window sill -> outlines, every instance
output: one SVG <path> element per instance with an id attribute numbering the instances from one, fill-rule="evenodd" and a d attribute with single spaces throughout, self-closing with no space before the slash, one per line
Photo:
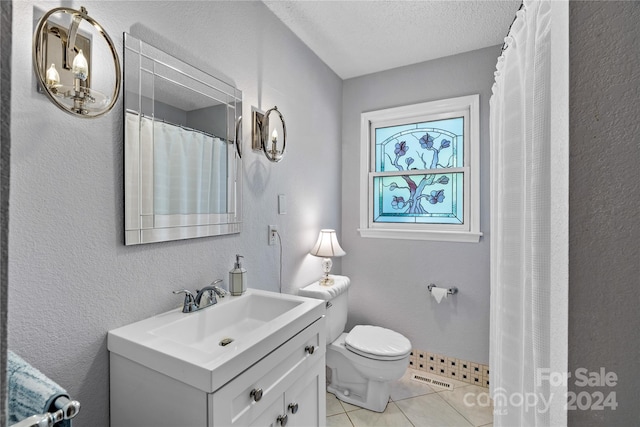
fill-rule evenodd
<path id="1" fill-rule="evenodd" d="M 392 239 L 415 240 L 438 241 L 454 242 L 473 243 L 478 243 L 483 234 L 482 232 L 442 231 L 412 230 L 380 229 L 360 228 L 358 230 L 361 236 L 367 238 L 381 238 Z"/>

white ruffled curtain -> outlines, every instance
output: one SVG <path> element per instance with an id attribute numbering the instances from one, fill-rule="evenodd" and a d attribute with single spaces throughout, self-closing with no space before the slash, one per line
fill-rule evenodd
<path id="1" fill-rule="evenodd" d="M 494 398 L 494 426 L 550 426 L 549 408 L 544 399 L 550 396 L 548 381 L 539 381 L 539 370 L 550 367 L 550 283 L 550 226 L 551 188 L 550 159 L 554 154 L 553 143 L 550 139 L 550 39 L 551 7 L 549 1 L 524 1 L 505 42 L 506 47 L 498 60 L 490 106 L 492 190 L 491 213 L 491 342 L 490 347 L 491 391 Z"/>
<path id="2" fill-rule="evenodd" d="M 155 120 L 153 137 L 154 145 L 154 213 L 159 215 L 180 214 L 205 214 L 226 212 L 226 178 L 227 170 L 225 144 L 221 139 Z"/>
<path id="3" fill-rule="evenodd" d="M 221 139 L 144 117 L 140 118 L 137 113 L 127 113 L 127 130 L 130 141 L 140 141 L 141 177 L 145 188 L 153 188 L 153 193 L 143 195 L 142 207 L 153 206 L 153 212 L 143 212 L 143 214 L 169 215 L 178 214 L 216 214 L 225 213 L 227 208 L 227 157 L 226 144 Z"/>

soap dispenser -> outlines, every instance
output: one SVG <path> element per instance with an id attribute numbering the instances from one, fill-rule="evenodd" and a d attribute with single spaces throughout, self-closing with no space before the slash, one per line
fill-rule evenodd
<path id="1" fill-rule="evenodd" d="M 240 260 L 243 256 L 236 254 L 236 261 L 233 269 L 229 273 L 229 290 L 232 296 L 238 296 L 243 294 L 246 290 L 247 279 L 246 278 L 246 269 L 242 268 Z"/>

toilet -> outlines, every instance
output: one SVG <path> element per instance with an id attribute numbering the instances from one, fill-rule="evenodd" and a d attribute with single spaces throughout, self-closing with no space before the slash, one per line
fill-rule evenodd
<path id="1" fill-rule="evenodd" d="M 392 330 L 376 326 L 366 325 L 357 325 L 348 333 L 344 332 L 348 308 L 347 304 L 350 281 L 349 277 L 331 275 L 335 283 L 331 286 L 322 286 L 317 282 L 298 290 L 299 295 L 327 301 L 326 320 L 326 339 L 327 391 L 333 394 L 342 401 L 377 412 L 384 412 L 389 399 L 391 384 L 402 377 L 408 367 L 411 348 L 411 343 L 406 337 Z"/>

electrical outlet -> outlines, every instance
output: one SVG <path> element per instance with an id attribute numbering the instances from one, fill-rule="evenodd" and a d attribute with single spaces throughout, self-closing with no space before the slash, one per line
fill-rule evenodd
<path id="1" fill-rule="evenodd" d="M 277 227 L 274 225 L 269 225 L 268 230 L 268 243 L 271 247 L 271 245 L 276 245 L 277 241 Z"/>

